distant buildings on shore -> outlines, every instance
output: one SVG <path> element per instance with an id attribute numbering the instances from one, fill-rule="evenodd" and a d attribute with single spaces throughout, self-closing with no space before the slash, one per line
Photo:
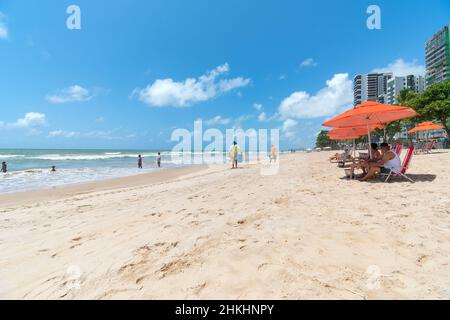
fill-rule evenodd
<path id="1" fill-rule="evenodd" d="M 398 104 L 398 96 L 401 90 L 409 88 L 412 92 L 421 93 L 428 87 L 436 83 L 444 82 L 450 80 L 450 37 L 449 26 L 445 26 L 429 39 L 425 44 L 426 75 L 410 75 L 402 76 L 396 75 L 391 72 L 381 73 L 357 74 L 354 79 L 354 102 L 355 106 L 366 101 L 374 101 L 389 104 Z M 428 133 L 420 131 L 416 136 L 421 139 L 429 138 L 434 139 L 443 138 L 447 136 L 445 130 L 434 130 Z M 403 128 L 402 132 L 396 135 L 396 139 L 405 139 L 408 137 L 407 128 Z"/>
<path id="2" fill-rule="evenodd" d="M 425 89 L 425 80 L 423 76 L 419 75 L 396 76 L 392 73 L 372 73 L 368 74 L 359 74 L 354 77 L 354 104 L 357 105 L 367 101 L 374 101 L 389 104 L 397 104 L 397 98 L 401 90 L 407 88 L 414 92 L 419 93 L 423 92 Z"/>
<path id="3" fill-rule="evenodd" d="M 354 104 L 357 105 L 367 101 L 374 101 L 389 104 L 398 104 L 397 98 L 401 90 L 407 88 L 414 92 L 419 93 L 423 92 L 430 85 L 450 80 L 450 37 L 449 26 L 445 26 L 426 42 L 425 46 L 426 66 L 426 76 L 422 75 L 411 75 L 401 76 L 390 73 L 379 73 L 357 74 L 354 79 Z"/>
<path id="4" fill-rule="evenodd" d="M 427 86 L 437 83 L 444 82 L 450 79 L 450 39 L 449 26 L 445 26 L 444 28 L 440 30 L 427 41 L 425 45 L 425 49 L 426 57 L 425 55 L 426 65 L 426 80 Z"/>

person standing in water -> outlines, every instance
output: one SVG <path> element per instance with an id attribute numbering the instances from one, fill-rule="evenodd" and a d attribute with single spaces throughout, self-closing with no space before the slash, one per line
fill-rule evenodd
<path id="1" fill-rule="evenodd" d="M 233 144 L 230 149 L 229 155 L 232 162 L 232 169 L 237 169 L 238 167 L 238 155 L 240 151 L 240 147 L 238 145 L 236 141 L 234 141 Z"/>
<path id="2" fill-rule="evenodd" d="M 2 162 L 2 168 L 1 169 L 2 173 L 7 173 L 7 166 L 6 162 Z"/>
<path id="3" fill-rule="evenodd" d="M 143 167 L 143 160 L 141 155 L 139 155 L 138 158 L 138 169 L 142 169 Z"/>
<path id="4" fill-rule="evenodd" d="M 156 160 L 158 168 L 162 167 L 161 166 L 161 154 L 162 153 L 158 152 L 157 160 Z"/>
<path id="5" fill-rule="evenodd" d="M 56 166 L 52 166 L 51 168 L 51 172 L 56 172 Z"/>

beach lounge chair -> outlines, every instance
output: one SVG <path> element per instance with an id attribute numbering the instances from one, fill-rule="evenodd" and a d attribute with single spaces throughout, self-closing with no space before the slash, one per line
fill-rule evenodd
<path id="1" fill-rule="evenodd" d="M 394 152 L 398 155 L 402 155 L 401 154 L 403 147 L 403 143 L 399 143 L 396 147 Z"/>
<path id="2" fill-rule="evenodd" d="M 391 169 L 390 173 L 386 174 L 380 173 L 382 177 L 386 176 L 386 178 L 384 182 L 388 182 L 388 180 L 392 177 L 403 177 L 413 183 L 415 182 L 412 179 L 406 175 L 406 173 L 409 167 L 411 161 L 414 154 L 415 148 L 414 146 L 411 146 L 407 153 L 403 163 L 401 169 L 400 173 L 394 173 Z"/>
<path id="3" fill-rule="evenodd" d="M 434 140 L 432 141 L 424 141 L 417 144 L 415 154 L 427 153 L 428 154 L 432 152 L 432 149 L 436 146 L 437 142 L 438 141 Z"/>
<path id="4" fill-rule="evenodd" d="M 416 142 L 415 147 L 415 154 L 419 154 L 420 153 L 424 150 L 425 146 L 425 142 L 423 141 L 418 141 L 420 142 Z"/>
<path id="5" fill-rule="evenodd" d="M 345 163 L 347 161 L 352 161 L 352 159 L 353 159 L 351 155 L 353 151 L 352 149 L 349 149 L 344 151 L 344 153 L 340 154 L 339 155 L 338 153 L 336 159 L 333 159 L 329 161 L 332 163 L 339 163 L 339 164 L 343 162 Z"/>
<path id="6" fill-rule="evenodd" d="M 432 141 L 425 144 L 425 147 L 423 152 L 426 153 L 431 153 L 433 149 L 436 145 L 437 141 L 435 140 Z"/>

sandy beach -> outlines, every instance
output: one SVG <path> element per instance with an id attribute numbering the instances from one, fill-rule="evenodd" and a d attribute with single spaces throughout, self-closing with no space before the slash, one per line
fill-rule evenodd
<path id="1" fill-rule="evenodd" d="M 436 150 L 435 154 L 414 156 L 409 173 L 416 183 L 394 178 L 391 183 L 348 181 L 342 168 L 328 162 L 329 152 L 286 154 L 280 160 L 279 173 L 272 175 L 261 174 L 261 164 L 244 165 L 242 169 L 230 170 L 228 166 L 197 167 L 162 171 L 158 173 L 49 190 L 0 196 L 0 298 L 5 299 L 372 299 L 450 299 L 450 152 Z"/>

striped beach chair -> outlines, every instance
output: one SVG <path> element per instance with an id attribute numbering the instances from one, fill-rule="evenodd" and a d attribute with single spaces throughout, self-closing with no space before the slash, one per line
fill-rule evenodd
<path id="1" fill-rule="evenodd" d="M 395 149 L 395 153 L 400 156 L 401 154 L 401 152 L 403 148 L 403 143 L 399 143 Z"/>
<path id="2" fill-rule="evenodd" d="M 393 170 L 390 170 L 390 173 L 386 174 L 381 173 L 381 176 L 386 176 L 386 178 L 384 182 L 388 182 L 388 180 L 392 177 L 402 177 L 408 180 L 413 183 L 415 182 L 409 177 L 406 174 L 407 171 L 411 162 L 412 158 L 414 154 L 415 148 L 414 146 L 411 146 L 407 153 L 403 163 L 401 169 L 400 173 L 394 173 Z"/>

